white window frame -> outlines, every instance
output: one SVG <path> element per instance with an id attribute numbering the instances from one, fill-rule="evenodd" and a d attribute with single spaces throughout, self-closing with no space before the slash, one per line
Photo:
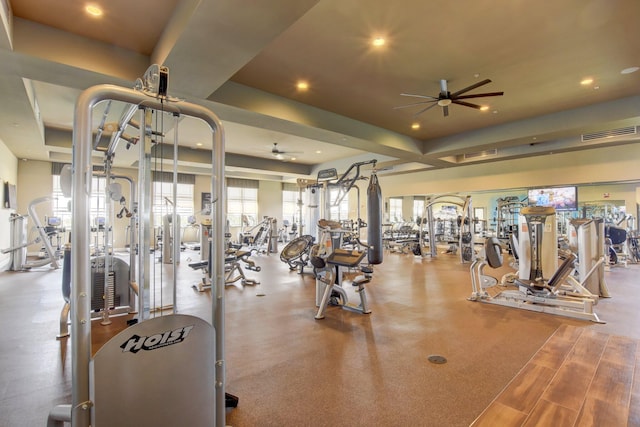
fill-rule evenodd
<path id="1" fill-rule="evenodd" d="M 389 218 L 390 222 L 395 223 L 403 221 L 403 198 L 397 198 L 391 197 L 393 198 L 389 198 Z"/>
<path id="2" fill-rule="evenodd" d="M 259 222 L 258 217 L 258 188 L 227 187 L 227 218 L 230 227 L 254 226 Z M 243 216 L 248 222 L 248 224 L 243 224 Z"/>
<path id="3" fill-rule="evenodd" d="M 162 216 L 173 213 L 173 205 L 170 203 L 176 203 L 176 212 L 180 217 L 180 227 L 188 226 L 188 218 L 194 214 L 194 185 L 189 183 L 176 183 L 176 201 L 173 200 L 173 182 L 166 182 L 154 181 L 152 187 L 152 203 L 153 221 L 156 226 L 162 226 Z"/>
<path id="4" fill-rule="evenodd" d="M 298 203 L 299 195 L 299 191 L 290 190 L 286 190 L 282 189 L 282 220 L 288 220 L 290 224 L 297 223 L 299 219 L 299 208 Z"/>
<path id="5" fill-rule="evenodd" d="M 329 220 L 338 221 L 345 220 L 349 220 L 349 193 L 346 193 L 343 198 L 338 205 L 331 205 L 329 211 Z M 339 188 L 333 188 L 329 187 L 329 201 L 337 200 L 340 190 Z"/>
<path id="6" fill-rule="evenodd" d="M 417 223 L 419 217 L 421 219 L 424 213 L 425 200 L 423 199 L 414 199 L 413 202 L 413 221 Z"/>
<path id="7" fill-rule="evenodd" d="M 65 197 L 62 191 L 60 180 L 60 175 L 52 175 L 53 179 L 52 204 L 52 215 L 61 219 L 61 224 L 64 228 L 71 229 L 71 224 L 72 213 L 71 210 L 71 197 Z"/>

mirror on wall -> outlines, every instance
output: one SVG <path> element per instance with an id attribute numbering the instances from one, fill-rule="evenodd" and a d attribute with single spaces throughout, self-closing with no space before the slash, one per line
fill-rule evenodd
<path id="1" fill-rule="evenodd" d="M 537 190 L 538 196 L 533 198 L 537 200 L 546 197 L 558 205 L 556 209 L 561 224 L 572 218 L 587 218 L 598 217 L 617 226 L 637 231 L 637 218 L 640 207 L 640 185 L 636 183 L 605 183 L 601 184 L 531 188 L 508 189 L 474 192 L 470 192 L 474 217 L 474 232 L 479 235 L 484 234 L 499 235 L 508 233 L 510 227 L 517 226 L 517 218 L 520 208 L 531 204 L 532 191 Z M 426 195 L 396 195 L 385 198 L 385 222 L 389 224 L 416 224 L 420 221 Z M 568 204 L 567 197 L 571 199 Z"/>

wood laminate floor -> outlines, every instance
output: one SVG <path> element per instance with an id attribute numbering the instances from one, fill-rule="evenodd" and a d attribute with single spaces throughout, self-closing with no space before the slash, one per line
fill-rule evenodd
<path id="1" fill-rule="evenodd" d="M 226 290 L 226 390 L 240 397 L 240 406 L 227 412 L 227 424 L 234 426 L 466 426 L 483 421 L 498 407 L 521 413 L 528 425 L 637 426 L 639 391 L 633 376 L 638 359 L 632 356 L 640 339 L 640 283 L 637 279 L 640 265 L 613 268 L 605 274 L 612 298 L 602 300 L 595 309 L 606 325 L 469 301 L 471 290 L 468 264 L 460 264 L 458 256 L 441 254 L 435 259 L 386 252 L 383 264 L 376 266 L 373 279 L 366 289 L 372 314 L 364 315 L 330 306 L 324 320 L 315 320 L 315 286 L 313 276 L 292 271 L 275 254 L 254 256 L 262 272 L 246 271 L 247 276 L 261 281 L 259 286 L 229 286 Z M 1 272 L 0 282 L 0 426 L 45 426 L 49 410 L 56 404 L 71 402 L 70 373 L 71 339 L 56 340 L 61 303 L 61 270 L 42 269 L 29 272 Z M 189 261 L 200 259 L 198 253 L 185 251 L 180 265 L 177 300 L 179 312 L 210 319 L 211 292 L 197 292 L 190 286 L 200 280 L 202 274 L 187 267 Z M 612 417 L 602 405 L 614 397 L 628 405 L 622 416 Z M 587 385 L 598 394 L 591 399 L 577 388 Z M 446 358 L 446 364 L 430 363 L 432 354 Z M 553 412 L 543 407 L 540 402 L 555 404 Z M 575 424 L 555 424 L 572 418 Z M 93 336 L 110 334 L 96 331 Z"/>
<path id="2" fill-rule="evenodd" d="M 639 340 L 607 334 L 588 329 L 563 324 L 471 426 L 476 427 L 500 426 L 504 427 L 551 426 L 562 427 L 585 426 L 640 426 L 639 408 L 640 373 L 637 369 L 640 358 Z"/>

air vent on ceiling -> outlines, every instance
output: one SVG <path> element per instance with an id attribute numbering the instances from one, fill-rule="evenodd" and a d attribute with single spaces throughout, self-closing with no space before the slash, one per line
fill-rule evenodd
<path id="1" fill-rule="evenodd" d="M 484 157 L 493 156 L 497 155 L 497 149 L 493 149 L 489 150 L 486 150 L 473 153 L 465 153 L 463 156 L 464 160 L 474 159 L 477 158 Z"/>
<path id="2" fill-rule="evenodd" d="M 630 126 L 628 127 L 608 130 L 586 134 L 582 134 L 582 142 L 598 140 L 599 139 L 603 139 L 622 136 L 636 135 L 638 132 L 638 127 L 634 126 Z"/>

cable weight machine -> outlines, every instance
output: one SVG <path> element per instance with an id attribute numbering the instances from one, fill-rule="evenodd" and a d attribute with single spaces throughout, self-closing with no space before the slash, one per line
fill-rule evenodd
<path id="1" fill-rule="evenodd" d="M 224 327 L 224 165 L 224 137 L 222 124 L 215 114 L 201 106 L 167 97 L 168 68 L 154 64 L 132 90 L 110 85 L 94 86 L 84 91 L 77 100 L 74 118 L 72 208 L 73 214 L 71 272 L 72 383 L 72 404 L 55 406 L 49 414 L 49 425 L 57 425 L 70 421 L 74 427 L 121 425 L 153 426 L 160 425 L 201 425 L 224 426 L 227 401 L 225 390 Z M 213 227 L 211 276 L 213 285 L 211 320 L 175 313 L 151 318 L 149 292 L 153 273 L 150 252 L 152 237 L 151 163 L 153 151 L 152 126 L 154 114 L 192 117 L 206 122 L 211 132 L 211 183 L 212 205 L 211 219 Z M 132 106 L 131 110 L 139 114 L 139 139 L 126 145 L 138 151 L 138 225 L 130 231 L 136 235 L 138 251 L 135 262 L 139 291 L 138 300 L 139 322 L 109 340 L 95 355 L 91 357 L 90 269 L 89 202 L 91 193 L 92 153 L 96 148 L 92 143 L 92 118 L 94 106 L 106 101 L 121 102 Z M 173 161 L 174 177 L 177 173 L 177 127 Z M 171 375 L 179 370 L 180 375 Z"/>

